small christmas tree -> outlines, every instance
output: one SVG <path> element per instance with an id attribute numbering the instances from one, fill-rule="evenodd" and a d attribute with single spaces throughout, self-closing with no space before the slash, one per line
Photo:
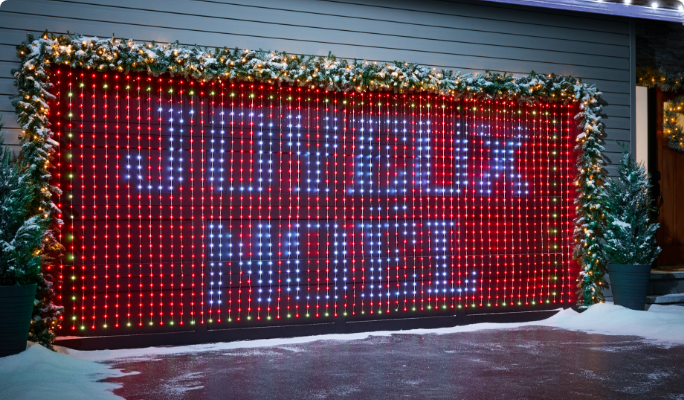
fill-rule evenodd
<path id="1" fill-rule="evenodd" d="M 30 216 L 27 207 L 33 200 L 35 188 L 35 183 L 31 183 L 27 175 L 23 173 L 20 164 L 14 159 L 11 149 L 5 146 L 1 132 L 2 124 L 0 119 L 0 285 L 8 286 L 37 283 L 40 277 L 41 259 L 41 242 L 45 229 L 40 218 L 36 216 Z"/>
<path id="2" fill-rule="evenodd" d="M 39 279 L 41 263 L 41 257 L 40 250 L 44 229 L 38 216 L 29 216 L 26 207 L 31 202 L 34 190 L 27 178 L 22 172 L 19 165 L 12 158 L 12 151 L 4 145 L 2 138 L 0 136 L 0 285 L 9 286 L 36 283 Z"/>
<path id="3" fill-rule="evenodd" d="M 36 198 L 36 193 L 40 191 L 40 186 L 27 172 L 24 164 L 15 159 L 11 149 L 5 146 L 2 137 L 2 124 L 0 119 L 0 285 L 7 286 L 38 283 L 38 297 L 46 283 L 45 277 L 41 267 L 44 262 L 45 255 L 43 241 L 47 227 L 48 221 L 32 212 L 31 207 Z M 41 315 L 42 301 L 36 300 L 29 339 L 38 342 L 46 347 L 51 348 L 54 335 L 51 330 L 44 328 L 45 324 L 41 318 L 36 318 L 36 314 Z M 39 309 L 37 314 L 35 308 Z"/>
<path id="4" fill-rule="evenodd" d="M 642 265 L 653 263 L 661 250 L 656 243 L 656 234 L 659 224 L 653 221 L 651 216 L 654 210 L 650 193 L 651 188 L 650 177 L 642 164 L 637 164 L 630 154 L 623 149 L 623 155 L 618 171 L 618 177 L 609 179 L 605 186 L 605 199 L 606 213 L 605 226 L 603 230 L 605 242 L 603 252 L 607 262 L 611 264 Z"/>

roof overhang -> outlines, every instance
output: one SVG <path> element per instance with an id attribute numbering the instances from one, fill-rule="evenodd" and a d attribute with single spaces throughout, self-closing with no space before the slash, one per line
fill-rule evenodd
<path id="1" fill-rule="evenodd" d="M 617 16 L 666 21 L 684 23 L 684 13 L 679 9 L 638 5 L 629 3 L 592 0 L 554 0 L 550 1 L 534 0 L 484 0 L 500 3 L 531 6 L 545 8 L 567 10 Z"/>

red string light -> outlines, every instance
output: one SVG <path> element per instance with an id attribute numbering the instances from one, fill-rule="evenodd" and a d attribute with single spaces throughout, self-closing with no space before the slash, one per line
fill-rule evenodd
<path id="1" fill-rule="evenodd" d="M 422 93 L 396 94 L 387 92 L 339 93 L 318 89 L 239 82 L 196 82 L 167 76 L 153 77 L 143 73 L 94 73 L 60 66 L 54 70 L 57 97 L 51 117 L 61 144 L 56 181 L 64 193 L 58 200 L 65 222 L 60 237 L 67 251 L 59 267 L 66 280 L 60 296 L 72 322 L 62 329 L 90 332 L 126 328 L 182 329 L 185 325 L 272 323 L 296 319 L 324 320 L 341 316 L 363 318 L 389 314 L 453 313 L 458 307 L 481 312 L 498 309 L 555 307 L 573 300 L 571 249 L 572 221 L 574 215 L 571 158 L 576 106 L 543 101 L 528 105 L 509 100 L 474 100 Z"/>

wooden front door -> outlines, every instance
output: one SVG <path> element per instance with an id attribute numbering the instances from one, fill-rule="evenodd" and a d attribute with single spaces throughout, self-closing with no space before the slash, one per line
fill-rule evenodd
<path id="1" fill-rule="evenodd" d="M 657 90 L 656 95 L 657 114 L 656 123 L 656 167 L 660 174 L 659 186 L 660 192 L 660 212 L 658 218 L 660 225 L 657 236 L 657 243 L 663 249 L 657 260 L 657 266 L 684 265 L 684 153 L 676 151 L 668 147 L 667 141 L 664 137 L 662 127 L 663 123 L 664 103 L 677 96 Z M 656 172 L 651 171 L 652 175 L 658 176 Z M 654 187 L 657 191 L 658 184 Z"/>

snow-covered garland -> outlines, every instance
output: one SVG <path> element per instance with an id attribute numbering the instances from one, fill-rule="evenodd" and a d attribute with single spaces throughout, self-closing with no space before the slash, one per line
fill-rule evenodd
<path id="1" fill-rule="evenodd" d="M 50 65 L 65 65 L 97 71 L 146 71 L 154 75 L 169 73 L 200 81 L 217 80 L 240 80 L 323 88 L 335 91 L 350 91 L 389 90 L 398 92 L 422 91 L 457 97 L 511 99 L 528 103 L 541 98 L 565 102 L 578 102 L 580 110 L 576 117 L 582 130 L 577 139 L 577 215 L 574 232 L 574 258 L 582 265 L 578 282 L 578 303 L 584 307 L 603 301 L 601 290 L 604 283 L 598 246 L 599 226 L 604 214 L 598 201 L 604 178 L 603 147 L 600 140 L 604 125 L 601 118 L 602 107 L 599 103 L 601 92 L 573 77 L 532 73 L 528 76 L 516 78 L 506 74 L 487 73 L 479 75 L 465 74 L 402 62 L 374 62 L 341 60 L 330 54 L 326 57 L 290 55 L 284 52 L 276 52 L 217 48 L 213 49 L 182 46 L 177 43 L 162 45 L 115 38 L 101 39 L 74 34 L 57 36 L 46 33 L 36 40 L 30 34 L 28 41 L 17 47 L 22 66 L 13 72 L 19 94 L 13 101 L 22 131 L 22 161 L 33 168 L 33 177 L 43 183 L 35 209 L 55 222 L 45 238 L 46 251 L 57 258 L 62 248 L 57 239 L 61 222 L 57 217 L 59 211 L 51 199 L 61 191 L 50 183 L 52 160 L 58 143 L 54 140 L 48 119 L 49 103 L 55 97 L 50 92 L 49 71 Z M 46 326 L 51 329 L 60 313 L 56 311 L 50 315 L 36 318 L 52 318 Z M 54 295 L 50 286 L 50 295 L 40 299 L 50 305 Z M 49 263 L 44 269 L 49 272 Z"/>
<path id="2" fill-rule="evenodd" d="M 665 111 L 663 125 L 664 136 L 667 140 L 669 147 L 680 152 L 684 152 L 684 126 L 678 123 L 677 116 L 684 114 L 682 107 L 684 107 L 684 96 L 679 96 L 672 101 L 670 107 Z M 643 68 L 637 71 L 639 85 L 650 87 L 656 87 L 664 92 L 678 92 L 684 88 L 684 72 L 669 74 L 656 70 Z"/>

